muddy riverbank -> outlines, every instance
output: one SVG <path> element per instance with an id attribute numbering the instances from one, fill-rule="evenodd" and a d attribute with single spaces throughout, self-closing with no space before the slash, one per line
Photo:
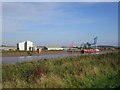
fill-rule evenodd
<path id="1" fill-rule="evenodd" d="M 2 57 L 14 57 L 27 56 L 38 56 L 45 55 L 58 54 L 69 54 L 71 52 L 63 51 L 44 51 L 40 53 L 34 52 L 6 52 L 2 53 Z M 79 52 L 72 52 L 75 53 L 81 53 Z"/>
<path id="2" fill-rule="evenodd" d="M 78 52 L 74 52 L 60 51 L 43 51 L 39 53 L 37 52 L 30 52 L 24 51 L 26 52 L 21 52 L 17 51 L 19 52 L 15 51 L 14 52 L 12 51 L 13 52 L 7 51 L 9 52 L 2 52 L 2 56 L 1 54 L 0 57 L 14 57 L 27 56 L 39 56 L 46 55 L 59 54 L 71 54 L 69 53 L 75 54 L 82 53 L 80 51 Z M 108 52 L 106 53 L 115 52 L 118 50 L 113 51 L 109 50 L 108 50 L 104 51 L 101 52 Z"/>

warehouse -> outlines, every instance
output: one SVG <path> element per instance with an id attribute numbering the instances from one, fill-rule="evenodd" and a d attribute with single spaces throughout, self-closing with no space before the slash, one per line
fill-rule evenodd
<path id="1" fill-rule="evenodd" d="M 17 44 L 17 49 L 20 50 L 25 50 L 30 51 L 28 50 L 32 51 L 34 47 L 34 46 L 33 42 L 29 41 L 25 41 Z"/>
<path id="2" fill-rule="evenodd" d="M 63 50 L 63 48 L 53 47 L 48 47 L 48 50 Z"/>
<path id="3" fill-rule="evenodd" d="M 0 51 L 9 50 L 15 51 L 17 48 L 16 46 L 6 46 L 4 47 L 3 45 L 1 48 L 0 46 Z"/>

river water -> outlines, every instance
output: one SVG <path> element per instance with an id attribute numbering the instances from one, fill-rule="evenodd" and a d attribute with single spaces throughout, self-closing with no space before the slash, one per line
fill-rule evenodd
<path id="1" fill-rule="evenodd" d="M 90 53 L 80 54 L 82 53 L 78 54 L 79 53 L 75 54 L 59 54 L 49 55 L 35 56 L 29 56 L 15 57 L 2 57 L 2 64 L 14 64 L 18 62 L 23 62 L 27 61 L 40 60 L 50 58 L 63 57 L 68 56 L 72 56 L 85 55 L 98 54 L 103 54 L 107 52 L 101 52 L 99 53 L 94 53 L 88 54 Z"/>

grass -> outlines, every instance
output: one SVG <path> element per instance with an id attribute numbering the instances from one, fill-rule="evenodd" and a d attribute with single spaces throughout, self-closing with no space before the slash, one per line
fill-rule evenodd
<path id="1" fill-rule="evenodd" d="M 88 55 L 76 56 L 72 56 L 61 58 L 47 59 L 36 61 L 28 62 L 18 63 L 14 65 L 3 65 L 2 69 L 3 71 L 3 79 L 2 77 L 3 84 L 3 88 L 116 88 L 120 86 L 120 62 L 118 59 L 120 56 L 120 52 L 113 52 L 115 53 L 110 53 L 99 55 Z"/>

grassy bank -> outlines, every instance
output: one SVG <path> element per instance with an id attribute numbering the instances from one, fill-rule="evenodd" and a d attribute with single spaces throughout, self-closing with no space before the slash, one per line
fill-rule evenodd
<path id="1" fill-rule="evenodd" d="M 72 56 L 61 58 L 48 59 L 37 61 L 28 62 L 18 63 L 14 65 L 3 65 L 3 88 L 113 88 L 118 87 L 120 86 L 119 81 L 120 83 L 120 62 L 118 59 L 120 55 L 120 53 L 114 52 L 115 53 L 111 53 L 100 55 L 90 55 L 76 56 Z"/>

